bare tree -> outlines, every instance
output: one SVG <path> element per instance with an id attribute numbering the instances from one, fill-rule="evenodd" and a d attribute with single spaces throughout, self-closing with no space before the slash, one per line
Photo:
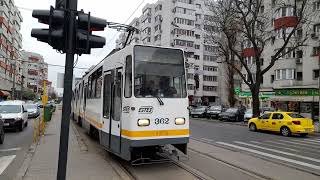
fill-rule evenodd
<path id="1" fill-rule="evenodd" d="M 207 32 L 207 37 L 208 41 L 218 48 L 218 52 L 224 55 L 224 62 L 228 64 L 233 70 L 239 74 L 243 81 L 251 91 L 253 111 L 254 117 L 258 116 L 260 107 L 259 96 L 261 86 L 263 79 L 263 75 L 271 69 L 275 65 L 276 61 L 290 53 L 297 51 L 302 46 L 306 46 L 306 41 L 309 36 L 310 30 L 305 28 L 302 35 L 302 26 L 310 22 L 310 14 L 307 14 L 309 7 L 306 0 L 279 0 L 275 1 L 257 0 L 217 0 L 210 3 L 210 9 L 212 13 L 212 17 L 206 19 L 205 23 Z M 275 22 L 274 18 L 276 13 L 282 13 L 282 8 L 287 8 L 283 11 L 291 13 L 292 21 L 289 25 L 282 22 Z M 273 53 L 267 56 L 265 50 L 271 47 L 276 39 L 276 35 L 279 42 Z M 245 49 L 250 49 L 253 59 L 253 63 L 248 63 L 245 54 Z M 237 59 L 241 66 L 236 66 L 233 56 Z M 267 7 L 275 7 L 270 9 L 265 8 L 265 4 L 270 5 Z M 225 56 L 228 52 L 229 57 Z"/>

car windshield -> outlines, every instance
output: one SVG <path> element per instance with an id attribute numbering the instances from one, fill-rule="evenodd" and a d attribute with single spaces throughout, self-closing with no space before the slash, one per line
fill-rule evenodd
<path id="1" fill-rule="evenodd" d="M 222 109 L 221 106 L 214 106 L 210 107 L 210 110 L 221 110 Z"/>
<path id="2" fill-rule="evenodd" d="M 20 113 L 21 111 L 21 106 L 17 105 L 0 105 L 0 113 L 6 114 L 7 113 Z"/>
<path id="3" fill-rule="evenodd" d="M 305 117 L 297 113 L 286 113 L 292 118 L 305 118 Z"/>
<path id="4" fill-rule="evenodd" d="M 33 104 L 27 104 L 25 105 L 26 109 L 37 109 L 37 105 Z"/>
<path id="5" fill-rule="evenodd" d="M 236 113 L 237 111 L 237 109 L 235 108 L 229 108 L 231 109 L 227 109 L 226 112 L 232 113 Z"/>
<path id="6" fill-rule="evenodd" d="M 134 90 L 135 96 L 139 98 L 146 97 L 152 97 L 175 98 L 184 98 L 187 96 L 186 89 L 185 71 L 183 54 L 181 50 L 170 49 L 149 47 L 136 46 L 134 51 L 135 57 L 135 63 Z"/>

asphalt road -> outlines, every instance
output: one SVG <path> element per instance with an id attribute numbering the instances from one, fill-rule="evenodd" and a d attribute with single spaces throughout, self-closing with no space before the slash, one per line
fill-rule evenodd
<path id="1" fill-rule="evenodd" d="M 246 126 L 233 125 L 216 122 L 201 121 L 193 118 L 190 122 L 191 135 L 193 139 L 234 151 L 252 155 L 261 158 L 265 160 L 283 164 L 290 167 L 315 174 L 320 175 L 320 135 L 318 134 L 310 135 L 304 138 L 298 136 L 288 137 L 284 137 L 276 133 L 264 132 L 250 132 Z"/>
<path id="2" fill-rule="evenodd" d="M 23 131 L 21 132 L 16 132 L 13 130 L 6 130 L 4 144 L 0 145 L 0 179 L 2 180 L 6 180 L 13 179 L 17 173 L 24 159 L 25 154 L 28 150 L 33 141 L 33 139 L 34 119 L 29 119 L 28 122 L 28 127 L 25 127 Z"/>

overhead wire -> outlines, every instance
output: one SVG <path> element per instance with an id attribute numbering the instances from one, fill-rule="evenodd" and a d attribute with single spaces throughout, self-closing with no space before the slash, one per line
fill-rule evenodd
<path id="1" fill-rule="evenodd" d="M 126 20 L 123 24 L 126 24 L 137 11 L 145 1 L 146 0 L 142 0 L 141 2 L 131 14 Z M 111 48 L 109 48 L 110 43 L 113 41 L 117 34 L 118 33 L 114 33 L 114 34 L 110 40 L 106 43 L 106 47 L 109 49 L 113 49 Z M 97 56 L 101 55 L 104 49 L 104 48 L 100 50 Z"/>

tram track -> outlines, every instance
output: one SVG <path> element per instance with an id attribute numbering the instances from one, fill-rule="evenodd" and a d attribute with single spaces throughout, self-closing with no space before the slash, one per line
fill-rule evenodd
<path id="1" fill-rule="evenodd" d="M 214 178 L 210 177 L 191 167 L 179 161 L 171 159 L 171 161 L 163 163 L 145 165 L 133 166 L 128 162 L 116 157 L 111 158 L 116 161 L 118 164 L 126 173 L 132 180 L 145 180 L 150 179 L 150 177 L 155 180 L 159 179 L 174 180 L 179 178 L 184 179 L 188 179 L 209 180 L 214 180 Z M 159 169 L 159 171 L 152 171 L 152 169 Z M 174 169 L 173 171 L 171 170 Z"/>

